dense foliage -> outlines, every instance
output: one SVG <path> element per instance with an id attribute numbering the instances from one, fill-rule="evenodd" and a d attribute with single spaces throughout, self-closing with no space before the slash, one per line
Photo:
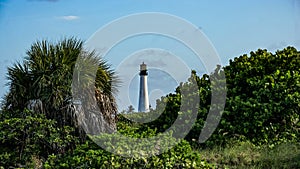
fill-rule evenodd
<path id="1" fill-rule="evenodd" d="M 200 104 L 197 121 L 193 128 L 190 132 L 186 139 L 190 141 L 198 139 L 205 122 L 209 110 L 212 106 L 210 102 L 211 100 L 211 86 L 210 79 L 214 78 L 224 71 L 226 76 L 227 94 L 225 109 L 222 113 L 222 118 L 218 127 L 212 136 L 205 144 L 207 146 L 223 143 L 232 138 L 246 139 L 257 145 L 266 143 L 270 144 L 274 144 L 287 141 L 298 141 L 300 132 L 300 123 L 299 119 L 300 113 L 300 53 L 294 47 L 288 47 L 274 54 L 260 49 L 255 52 L 251 52 L 250 56 L 246 55 L 241 56 L 230 61 L 229 65 L 224 67 L 221 71 L 219 66 L 215 72 L 210 75 L 204 74 L 200 79 L 193 70 L 191 78 L 196 79 L 199 88 Z M 159 132 L 164 131 L 171 126 L 177 117 L 180 110 L 182 94 L 181 96 L 181 89 L 190 86 L 183 83 L 176 90 L 176 94 L 170 94 L 157 101 L 157 107 L 154 113 L 159 111 L 162 112 L 161 118 L 146 125 L 157 127 Z M 188 111 L 182 113 L 187 113 Z"/>
<path id="2" fill-rule="evenodd" d="M 143 152 L 136 152 L 137 156 L 127 157 L 119 156 L 102 149 L 94 143 L 89 141 L 79 146 L 71 153 L 63 156 L 55 155 L 51 155 L 48 160 L 45 164 L 45 168 L 70 168 L 74 166 L 82 168 L 150 168 L 209 168 L 213 168 L 213 165 L 209 164 L 204 160 L 202 160 L 200 153 L 192 150 L 192 148 L 186 140 L 182 140 L 178 145 L 174 147 L 160 155 L 152 156 L 148 158 L 140 158 L 138 155 Z M 137 132 L 139 126 L 135 125 L 131 126 L 123 122 L 118 122 L 118 128 L 119 132 L 125 135 L 130 136 L 136 138 L 149 137 L 155 135 L 155 131 L 148 129 L 142 132 Z M 124 148 L 122 138 L 120 137 L 114 147 L 116 149 L 121 153 L 127 154 L 128 149 Z M 106 140 L 106 144 L 111 144 L 112 140 L 110 135 L 105 135 L 100 139 Z M 149 146 L 147 142 L 143 143 L 135 143 L 141 146 Z M 173 141 L 175 140 L 169 137 L 169 141 Z"/>
<path id="3" fill-rule="evenodd" d="M 24 166 L 37 168 L 42 166 L 42 162 L 46 160 L 49 154 L 59 154 L 63 153 L 67 150 L 74 148 L 74 145 L 78 144 L 79 139 L 75 136 L 75 132 L 73 127 L 67 126 L 62 127 L 57 127 L 57 121 L 53 120 L 47 119 L 44 114 L 37 114 L 25 109 L 24 111 L 20 112 L 15 112 L 18 116 L 9 117 L 11 114 L 7 112 L 1 112 L 0 115 L 0 153 L 0 166 L 4 166 L 6 168 L 9 166 L 16 166 L 20 167 Z"/>
<path id="4" fill-rule="evenodd" d="M 246 139 L 256 144 L 266 143 L 270 144 L 294 140 L 299 140 L 300 128 L 300 123 L 299 119 L 300 113 L 300 53 L 294 47 L 288 47 L 273 54 L 264 50 L 259 50 L 250 53 L 250 56 L 245 55 L 230 61 L 230 65 L 224 68 L 226 75 L 228 88 L 226 106 L 222 119 L 219 130 L 217 134 L 224 135 L 228 138 L 236 135 L 245 136 Z"/>
<path id="5" fill-rule="evenodd" d="M 260 49 L 247 55 L 243 55 L 230 60 L 226 67 L 217 66 L 215 71 L 210 74 L 205 74 L 200 77 L 193 70 L 188 81 L 180 84 L 174 92 L 157 100 L 156 108 L 148 113 L 133 113 L 132 107 L 127 115 L 115 114 L 115 102 L 112 94 L 113 90 L 111 83 L 115 77 L 113 72 L 105 62 L 93 59 L 88 60 L 99 65 L 96 77 L 95 92 L 89 93 L 96 96 L 103 117 L 115 124 L 115 116 L 118 120 L 116 124 L 118 133 L 133 138 L 152 138 L 169 129 L 175 121 L 179 119 L 179 125 L 171 129 L 166 139 L 160 146 L 150 147 L 148 152 L 133 152 L 133 157 L 123 157 L 107 151 L 98 146 L 90 139 L 84 140 L 80 134 L 80 124 L 76 123 L 78 116 L 72 114 L 76 107 L 71 100 L 71 83 L 76 59 L 80 57 L 87 58 L 94 58 L 95 53 L 82 52 L 82 43 L 70 38 L 57 44 L 48 44 L 47 42 L 35 43 L 28 52 L 28 56 L 23 64 L 17 63 L 8 69 L 8 74 L 10 91 L 6 97 L 0 116 L 0 168 L 18 167 L 31 168 L 206 168 L 247 167 L 254 166 L 266 168 L 272 165 L 272 157 L 283 163 L 275 167 L 299 168 L 300 108 L 300 52 L 291 46 L 273 53 Z M 224 111 L 220 111 L 222 118 L 215 117 L 220 123 L 209 139 L 203 144 L 196 143 L 204 126 L 211 130 L 210 124 L 205 122 L 210 109 L 214 109 L 219 106 L 211 103 L 212 90 L 223 93 L 225 89 L 219 87 L 224 81 L 219 81 L 212 83 L 212 79 L 219 79 L 224 74 L 226 78 L 226 90 L 227 95 Z M 94 136 L 90 138 L 101 140 L 109 147 L 114 147 L 118 153 L 125 155 L 131 147 L 124 146 L 125 140 L 116 133 L 106 134 Z M 277 152 L 286 148 L 295 150 L 292 159 L 281 159 L 269 156 L 271 152 L 281 157 Z M 189 133 L 184 133 L 184 125 L 192 122 L 192 114 L 196 111 L 197 118 Z M 160 155 L 155 155 L 158 148 L 176 143 L 180 143 Z M 137 143 L 132 146 L 148 147 L 152 141 Z M 95 117 L 92 111 L 84 110 L 86 117 Z M 147 158 L 138 156 L 142 153 L 149 153 L 154 155 Z M 183 140 L 176 139 L 178 132 L 182 135 L 187 134 Z M 141 123 L 143 118 L 148 118 L 149 123 Z M 99 121 L 92 121 L 93 124 L 99 124 Z M 236 149 L 231 147 L 236 144 Z"/>

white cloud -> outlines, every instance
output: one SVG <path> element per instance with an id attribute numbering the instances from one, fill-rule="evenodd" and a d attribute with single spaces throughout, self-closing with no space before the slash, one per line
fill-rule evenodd
<path id="1" fill-rule="evenodd" d="M 59 17 L 60 19 L 67 20 L 67 21 L 76 20 L 80 18 L 81 17 L 73 15 L 69 15 L 67 16 L 63 16 Z"/>

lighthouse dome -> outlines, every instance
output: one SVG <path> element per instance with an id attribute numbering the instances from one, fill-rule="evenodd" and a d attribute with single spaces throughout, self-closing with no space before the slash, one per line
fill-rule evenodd
<path id="1" fill-rule="evenodd" d="M 143 62 L 140 66 L 140 70 L 143 71 L 143 70 L 147 70 L 147 65 Z"/>

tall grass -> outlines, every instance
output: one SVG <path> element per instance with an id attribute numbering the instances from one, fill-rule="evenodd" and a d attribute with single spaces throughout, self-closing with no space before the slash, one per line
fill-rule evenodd
<path id="1" fill-rule="evenodd" d="M 272 148 L 267 145 L 263 146 L 256 146 L 249 142 L 234 142 L 224 147 L 216 147 L 211 149 L 197 150 L 201 152 L 203 159 L 210 163 L 215 164 L 219 168 L 238 168 L 245 169 L 243 168 L 250 169 L 266 169 L 264 168 L 273 169 L 296 169 L 300 168 L 300 143 L 283 143 Z"/>

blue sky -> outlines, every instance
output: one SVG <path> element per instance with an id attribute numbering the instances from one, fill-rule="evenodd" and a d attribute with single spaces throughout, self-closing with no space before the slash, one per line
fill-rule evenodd
<path id="1" fill-rule="evenodd" d="M 45 39 L 56 41 L 65 37 L 75 36 L 83 40 L 87 40 L 100 28 L 106 24 L 114 20 L 127 15 L 144 12 L 160 12 L 172 14 L 187 20 L 197 26 L 207 37 L 211 42 L 217 51 L 224 66 L 227 64 L 229 59 L 260 48 L 265 48 L 272 51 L 291 45 L 300 50 L 300 3 L 296 0 L 253 0 L 249 1 L 231 0 L 224 1 L 210 0 L 196 0 L 180 1 L 166 0 L 162 1 L 156 0 L 141 1 L 125 0 L 113 0 L 109 1 L 99 0 L 0 0 L 0 88 L 0 96 L 7 92 L 5 76 L 7 67 L 16 61 L 21 61 L 25 55 L 31 44 L 37 40 Z M 188 66 L 198 70 L 193 64 Z M 113 67 L 118 67 L 113 62 Z"/>

